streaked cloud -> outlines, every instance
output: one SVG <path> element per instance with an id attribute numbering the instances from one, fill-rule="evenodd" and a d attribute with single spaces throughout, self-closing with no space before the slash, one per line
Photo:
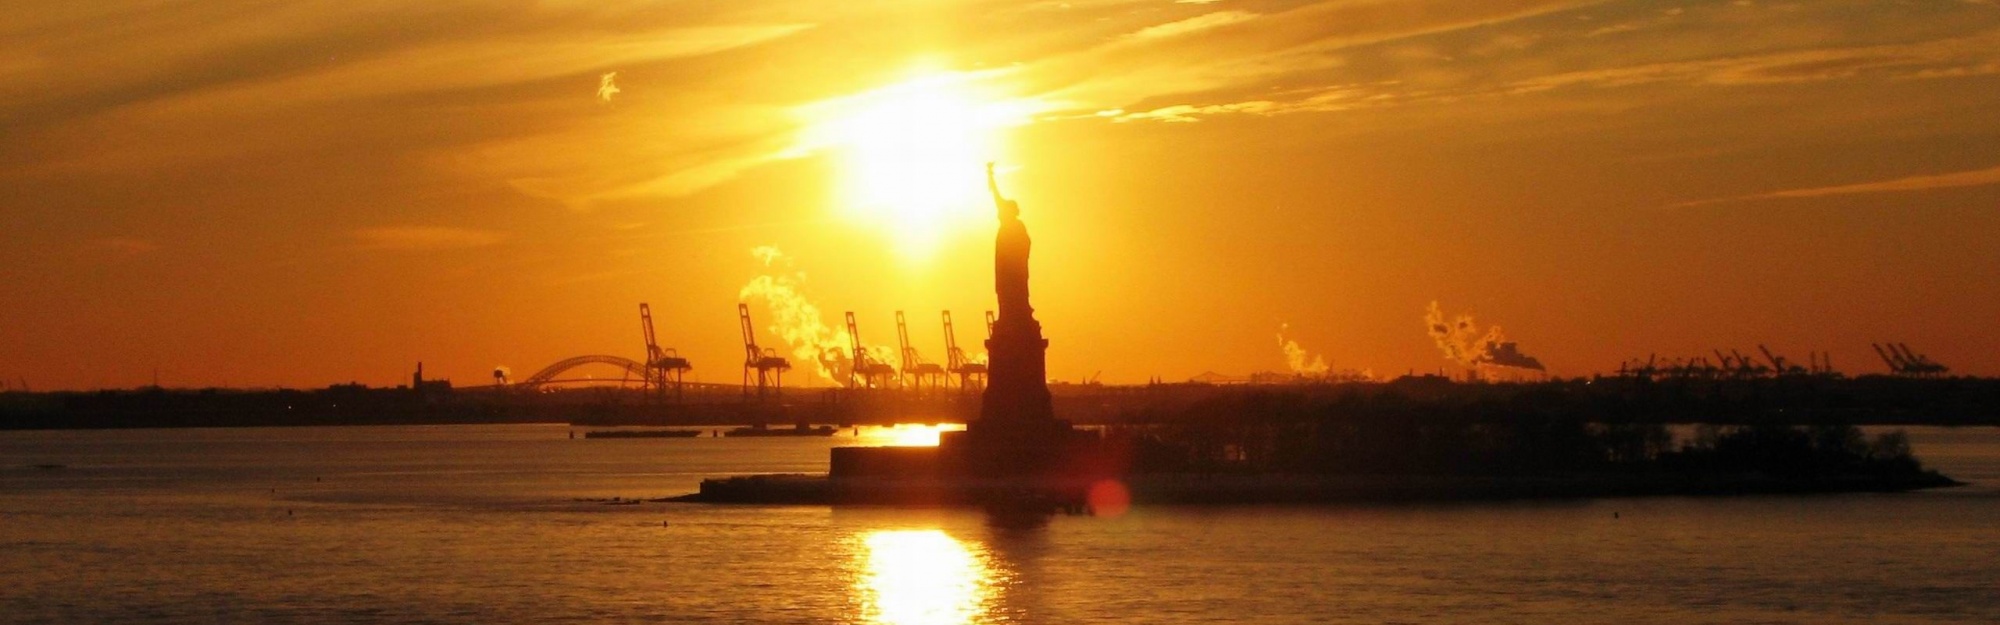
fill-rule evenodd
<path id="1" fill-rule="evenodd" d="M 468 249 L 487 247 L 499 244 L 508 239 L 508 234 L 496 231 L 455 227 L 433 226 L 385 226 L 354 230 L 351 235 L 363 248 L 390 251 L 435 251 Z"/>
<path id="2" fill-rule="evenodd" d="M 2000 184 L 2000 166 L 1987 169 L 1911 176 L 1886 180 L 1835 186 L 1795 189 L 1743 196 L 1696 201 L 1677 204 L 1676 208 L 1762 200 L 1806 198 L 1862 194 L 1910 192 Z"/>
<path id="3" fill-rule="evenodd" d="M 1176 37 L 1248 21 L 1256 18 L 1257 14 L 1245 11 L 1230 10 L 1216 12 L 1168 23 L 1147 27 L 1131 34 L 1130 37 L 1137 39 L 1154 39 Z"/>
<path id="4" fill-rule="evenodd" d="M 1619 87 L 1666 82 L 1680 82 L 1730 86 L 1805 83 L 1854 78 L 1871 75 L 1897 79 L 1976 75 L 2000 70 L 2000 31 L 1989 31 L 1970 36 L 1903 44 L 1812 49 L 1765 54 L 1597 69 L 1548 75 L 1513 83 L 1514 92 L 1531 92 L 1570 87 Z"/>
<path id="5" fill-rule="evenodd" d="M 1213 12 L 1150 27 L 1084 52 L 1048 60 L 1027 69 L 1026 76 L 1064 75 L 1079 67 L 1119 66 L 1119 71 L 1093 73 L 1054 92 L 1049 99 L 1084 103 L 1092 110 L 1118 109 L 1144 111 L 1186 107 L 1163 112 L 1157 119 L 1183 122 L 1204 111 L 1233 113 L 1259 109 L 1293 111 L 1313 110 L 1315 106 L 1289 106 L 1268 94 L 1269 87 L 1357 72 L 1356 59 L 1366 51 L 1412 40 L 1502 25 L 1599 4 L 1604 0 L 1497 0 L 1472 4 L 1442 0 L 1405 0 L 1394 2 L 1319 2 L 1257 16 L 1240 11 Z M 1308 98 L 1312 89 L 1288 88 L 1291 97 Z M 1169 36 L 1136 36 L 1150 30 Z M 1423 55 L 1430 63 L 1443 57 Z"/>

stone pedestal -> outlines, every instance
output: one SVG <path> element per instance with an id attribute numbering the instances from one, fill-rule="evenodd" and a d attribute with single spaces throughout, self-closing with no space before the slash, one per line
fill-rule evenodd
<path id="1" fill-rule="evenodd" d="M 1080 454 L 1095 440 L 1094 433 L 1076 430 L 1067 422 L 1055 418 L 1046 379 L 1046 351 L 1048 344 L 1031 312 L 1002 312 L 995 326 L 993 337 L 987 341 L 989 382 L 983 394 L 981 415 L 963 433 L 948 433 L 940 442 L 955 471 L 978 477 L 1009 477 L 1048 476 L 1066 472 Z"/>
<path id="2" fill-rule="evenodd" d="M 983 393 L 980 423 L 1034 424 L 1054 419 L 1051 397 L 1046 382 L 1046 352 L 1049 342 L 1041 335 L 1041 326 L 1029 313 L 1003 314 L 996 321 L 994 336 L 986 341 L 989 356 L 988 369 L 988 384 Z"/>

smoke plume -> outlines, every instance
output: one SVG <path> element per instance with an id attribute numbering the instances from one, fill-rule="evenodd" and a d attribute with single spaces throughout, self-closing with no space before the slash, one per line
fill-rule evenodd
<path id="1" fill-rule="evenodd" d="M 1278 343 L 1285 357 L 1288 367 L 1293 374 L 1308 377 L 1323 377 L 1331 370 L 1321 355 L 1309 353 L 1285 335 L 1289 328 L 1288 324 L 1281 324 L 1277 336 Z"/>
<path id="2" fill-rule="evenodd" d="M 787 345 L 794 366 L 808 369 L 825 381 L 845 384 L 852 366 L 849 352 L 850 340 L 845 328 L 827 324 L 820 308 L 803 294 L 805 274 L 795 269 L 791 258 L 773 246 L 760 246 L 750 252 L 763 265 L 764 273 L 755 277 L 739 290 L 739 300 L 748 303 L 755 301 L 764 304 L 765 311 L 756 319 L 764 323 L 759 340 L 769 340 L 773 335 Z M 886 346 L 864 345 L 871 358 L 880 363 L 895 365 L 895 350 Z"/>
<path id="3" fill-rule="evenodd" d="M 600 78 L 600 86 L 597 91 L 600 102 L 607 103 L 611 101 L 613 96 L 621 92 L 614 82 L 617 72 L 603 73 Z"/>
<path id="4" fill-rule="evenodd" d="M 1544 366 L 1536 359 L 1521 352 L 1517 343 L 1508 341 L 1499 325 L 1489 326 L 1483 334 L 1470 314 L 1460 314 L 1448 322 L 1438 303 L 1434 301 L 1429 304 L 1425 319 L 1428 333 L 1447 359 L 1472 369 L 1488 366 L 1539 371 L 1545 371 Z"/>

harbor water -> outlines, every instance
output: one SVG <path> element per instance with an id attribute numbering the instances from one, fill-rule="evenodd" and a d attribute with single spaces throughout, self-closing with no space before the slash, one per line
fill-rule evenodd
<path id="1" fill-rule="evenodd" d="M 866 428 L 825 438 L 571 439 L 567 425 L 0 432 L 0 622 L 863 623 L 1973 623 L 2000 623 L 2000 428 L 1909 428 L 1919 458 L 1971 486 L 1902 494 L 1222 508 L 1137 507 L 1118 517 L 1059 517 L 1033 529 L 995 525 L 978 510 L 723 506 L 645 501 L 694 491 L 703 477 L 770 472 L 824 472 L 829 446 L 897 441 L 909 432 Z"/>

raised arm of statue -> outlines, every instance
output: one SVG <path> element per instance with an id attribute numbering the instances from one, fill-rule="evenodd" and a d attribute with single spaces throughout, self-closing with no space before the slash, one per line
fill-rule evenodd
<path id="1" fill-rule="evenodd" d="M 1014 201 L 1003 196 L 997 185 L 993 163 L 989 162 L 986 167 L 989 189 L 1000 217 L 1003 221 L 1016 220 L 1019 212 L 1018 204 Z"/>
<path id="2" fill-rule="evenodd" d="M 995 164 L 989 161 L 986 165 L 986 173 L 990 192 L 997 206 L 1007 202 L 998 188 L 995 173 Z"/>

